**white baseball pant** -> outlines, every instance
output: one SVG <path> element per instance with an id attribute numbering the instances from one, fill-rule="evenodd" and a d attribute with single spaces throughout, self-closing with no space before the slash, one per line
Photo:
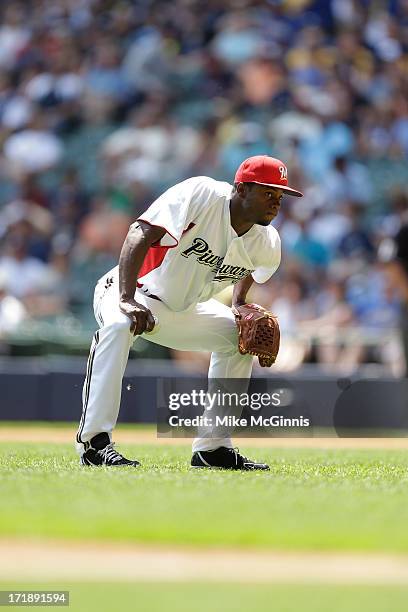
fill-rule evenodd
<path id="1" fill-rule="evenodd" d="M 106 289 L 106 279 L 99 281 L 96 287 L 94 297 L 94 313 L 100 327 L 95 333 L 90 351 L 82 396 L 83 410 L 77 437 L 77 450 L 81 455 L 84 451 L 86 442 L 99 432 L 107 432 L 111 438 L 119 413 L 123 377 L 128 359 L 130 347 L 138 337 L 130 333 L 130 319 L 120 311 L 118 279 L 117 275 Z M 135 295 L 136 301 L 148 307 L 158 320 L 158 324 L 151 334 L 142 334 L 146 340 L 172 349 L 194 351 L 212 351 L 208 377 L 220 379 L 250 379 L 253 359 L 251 355 L 241 355 L 238 350 L 237 331 L 234 317 L 230 308 L 213 299 L 203 303 L 199 303 L 185 311 L 175 312 L 171 310 L 161 301 L 149 297 L 138 289 Z M 214 437 L 210 427 L 205 430 L 200 430 L 200 437 L 193 440 L 193 452 L 215 449 L 221 446 L 232 447 L 231 437 Z"/>

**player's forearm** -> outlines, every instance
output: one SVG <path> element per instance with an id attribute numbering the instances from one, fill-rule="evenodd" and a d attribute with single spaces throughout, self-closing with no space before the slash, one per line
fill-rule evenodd
<path id="1" fill-rule="evenodd" d="M 238 306 L 246 303 L 246 297 L 248 292 L 254 281 L 251 274 L 247 276 L 234 285 L 232 303 L 233 306 Z"/>
<path id="2" fill-rule="evenodd" d="M 140 222 L 135 222 L 130 228 L 121 250 L 119 261 L 119 290 L 121 299 L 128 299 L 134 297 L 139 272 L 147 253 L 152 244 L 161 238 L 165 232 L 163 229 Z"/>

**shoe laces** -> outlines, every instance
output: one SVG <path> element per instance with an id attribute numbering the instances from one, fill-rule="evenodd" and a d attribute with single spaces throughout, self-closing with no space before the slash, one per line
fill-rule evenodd
<path id="1" fill-rule="evenodd" d="M 241 454 L 240 454 L 238 446 L 230 449 L 233 453 L 234 452 L 236 458 L 236 462 L 238 465 L 238 458 L 241 458 L 244 464 L 245 463 L 250 462 L 252 461 L 248 458 Z"/>
<path id="2" fill-rule="evenodd" d="M 230 448 L 229 450 L 233 453 L 235 457 L 236 465 L 238 465 L 238 463 L 239 457 L 244 462 L 248 461 L 248 459 L 239 453 L 239 448 L 235 447 L 236 448 Z"/>
<path id="3" fill-rule="evenodd" d="M 102 449 L 97 451 L 98 453 L 102 458 L 105 462 L 110 462 L 115 463 L 123 459 L 123 457 L 114 447 L 115 443 L 111 443 Z"/>

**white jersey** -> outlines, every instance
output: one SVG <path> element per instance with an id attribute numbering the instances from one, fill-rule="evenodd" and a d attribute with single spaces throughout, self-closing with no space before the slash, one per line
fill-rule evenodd
<path id="1" fill-rule="evenodd" d="M 173 311 L 182 311 L 200 302 L 206 301 L 226 287 L 251 274 L 256 282 L 262 283 L 269 279 L 279 266 L 281 254 L 279 234 L 274 227 L 256 225 L 239 237 L 231 225 L 230 214 L 230 203 L 233 187 L 228 183 L 216 181 L 208 177 L 193 177 L 173 186 L 158 198 L 138 219 L 153 225 L 167 230 L 161 241 L 150 248 L 138 276 L 138 287 L 157 296 Z"/>

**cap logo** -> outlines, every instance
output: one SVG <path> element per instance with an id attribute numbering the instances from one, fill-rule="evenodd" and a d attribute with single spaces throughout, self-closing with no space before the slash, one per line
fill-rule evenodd
<path id="1" fill-rule="evenodd" d="M 243 161 L 236 171 L 234 179 L 234 184 L 249 182 L 253 182 L 259 184 L 281 189 L 287 194 L 298 197 L 302 197 L 302 193 L 288 186 L 288 170 L 286 164 L 281 160 L 265 155 L 255 155 Z"/>

